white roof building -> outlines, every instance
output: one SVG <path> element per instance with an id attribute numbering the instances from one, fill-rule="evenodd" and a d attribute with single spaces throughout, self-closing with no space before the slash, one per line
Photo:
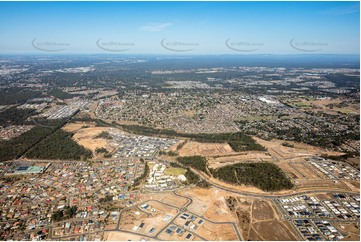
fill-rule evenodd
<path id="1" fill-rule="evenodd" d="M 180 175 L 176 178 L 179 178 L 177 179 L 183 182 L 187 180 L 187 179 L 183 174 L 181 175 Z"/>

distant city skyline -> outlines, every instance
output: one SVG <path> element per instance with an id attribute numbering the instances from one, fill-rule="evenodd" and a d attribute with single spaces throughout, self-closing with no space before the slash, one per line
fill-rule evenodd
<path id="1" fill-rule="evenodd" d="M 0 2 L 0 54 L 39 54 L 43 53 L 66 54 L 179 54 L 185 55 L 198 54 L 360 54 L 360 2 L 350 2 Z"/>

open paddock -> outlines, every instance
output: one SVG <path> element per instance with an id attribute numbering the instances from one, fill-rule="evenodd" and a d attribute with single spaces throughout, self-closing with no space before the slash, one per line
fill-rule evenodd
<path id="1" fill-rule="evenodd" d="M 216 241 L 221 240 L 225 241 L 232 240 L 238 240 L 237 235 L 235 231 L 233 226 L 230 224 L 216 224 L 208 222 L 205 222 L 203 226 L 202 226 L 198 229 L 197 234 L 209 240 Z"/>
<path id="2" fill-rule="evenodd" d="M 331 189 L 338 190 L 336 189 L 345 190 L 352 190 L 346 185 L 342 181 L 338 181 L 323 179 L 321 180 L 297 180 L 296 186 L 298 191 L 309 190 L 314 190 Z"/>
<path id="3" fill-rule="evenodd" d="M 231 155 L 219 157 L 207 157 L 207 162 L 208 160 L 209 167 L 214 169 L 227 165 L 229 165 L 237 163 L 248 162 L 272 162 L 273 160 L 271 156 L 265 152 L 259 152 L 251 151 L 249 152 L 245 152 L 239 153 L 235 155 Z"/>
<path id="4" fill-rule="evenodd" d="M 204 143 L 192 141 L 187 141 L 178 151 L 179 156 L 194 156 L 198 155 L 207 157 L 208 156 L 216 156 L 223 155 L 236 154 L 228 143 Z"/>
<path id="5" fill-rule="evenodd" d="M 160 201 L 164 203 L 169 204 L 176 207 L 180 208 L 184 206 L 188 203 L 188 199 L 175 195 L 171 193 L 154 193 L 152 194 L 141 194 L 140 197 L 141 201 L 154 200 Z"/>
<path id="6" fill-rule="evenodd" d="M 106 234 L 105 232 L 104 239 L 106 241 L 126 241 L 130 240 L 135 241 L 140 241 L 144 239 L 145 239 L 148 241 L 154 241 L 153 239 L 134 234 L 123 232 L 107 232 Z"/>
<path id="7" fill-rule="evenodd" d="M 347 241 L 360 241 L 360 229 L 359 224 L 355 222 L 351 223 L 341 223 L 334 222 L 336 223 L 333 223 L 337 230 L 344 234 L 346 234 L 345 238 L 342 240 Z"/>
<path id="8" fill-rule="evenodd" d="M 292 231 L 294 231 L 290 224 L 286 222 L 282 222 L 277 220 L 271 220 L 269 221 L 265 221 L 254 223 L 253 226 L 254 231 L 264 239 L 262 240 L 271 241 L 293 241 L 301 239 Z M 254 238 L 249 238 L 250 240 L 254 240 Z"/>
<path id="9" fill-rule="evenodd" d="M 291 166 L 301 174 L 302 174 L 305 179 L 319 179 L 326 178 L 325 176 L 320 174 L 316 169 L 312 169 L 311 167 L 306 164 L 298 162 L 294 162 L 296 163 L 290 163 L 290 167 Z"/>
<path id="10" fill-rule="evenodd" d="M 259 220 L 266 220 L 273 219 L 278 216 L 276 212 L 275 214 L 275 210 L 272 203 L 270 201 L 266 200 L 255 200 L 252 205 L 252 219 Z"/>
<path id="11" fill-rule="evenodd" d="M 94 157 L 98 156 L 99 155 L 95 152 L 97 148 L 104 148 L 108 150 L 109 152 L 113 152 L 114 151 L 116 147 L 109 142 L 110 141 L 104 138 L 94 138 L 98 135 L 104 131 L 109 131 L 110 128 L 106 127 L 97 127 L 92 123 L 83 122 L 81 123 L 71 123 L 64 126 L 63 130 L 74 133 L 72 139 L 78 143 L 79 144 L 92 151 Z"/>
<path id="12" fill-rule="evenodd" d="M 227 206 L 224 198 L 229 196 L 229 193 L 214 188 L 208 189 L 192 188 L 194 189 L 188 189 L 181 192 L 181 194 L 187 196 L 192 197 L 193 203 L 187 209 L 195 214 L 203 216 L 211 221 L 224 222 L 236 221 L 235 216 L 231 214 Z"/>
<path id="13" fill-rule="evenodd" d="M 296 170 L 288 163 L 282 162 L 284 163 L 277 163 L 278 166 L 292 179 L 302 179 L 304 178 L 301 173 Z"/>
<path id="14" fill-rule="evenodd" d="M 334 151 L 330 151 L 322 148 L 297 142 L 289 141 L 286 142 L 294 146 L 292 147 L 288 147 L 281 145 L 286 141 L 277 139 L 273 139 L 269 141 L 265 140 L 256 137 L 252 137 L 255 141 L 266 148 L 271 155 L 280 161 L 285 160 L 293 160 L 296 158 L 305 158 L 310 157 L 316 155 L 323 155 L 321 154 L 330 155 L 341 155 L 344 153 Z"/>
<path id="15" fill-rule="evenodd" d="M 166 226 L 169 219 L 175 217 L 177 214 L 177 210 L 175 209 L 155 201 L 146 202 L 150 207 L 147 209 L 134 208 L 125 212 L 123 212 L 120 224 L 120 228 L 123 230 L 126 230 L 130 232 L 135 232 L 149 236 L 151 236 L 155 234 L 161 230 Z M 168 215 L 168 219 L 164 219 L 167 217 Z"/>

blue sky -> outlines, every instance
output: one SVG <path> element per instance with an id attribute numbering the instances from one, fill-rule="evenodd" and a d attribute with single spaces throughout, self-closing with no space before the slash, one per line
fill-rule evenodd
<path id="1" fill-rule="evenodd" d="M 314 53 L 323 54 L 360 54 L 360 23 L 359 2 L 0 2 L 0 53 L 40 53 L 51 50 L 49 53 L 68 53 L 91 54 L 95 53 L 154 54 L 304 54 Z"/>

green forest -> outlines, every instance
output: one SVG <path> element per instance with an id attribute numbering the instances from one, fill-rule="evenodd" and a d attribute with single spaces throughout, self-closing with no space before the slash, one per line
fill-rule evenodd
<path id="1" fill-rule="evenodd" d="M 109 133 L 110 132 L 105 131 L 103 131 L 95 137 L 93 137 L 97 139 L 98 138 L 110 139 L 114 139 L 112 137 Z"/>
<path id="2" fill-rule="evenodd" d="M 22 135 L 9 140 L 6 140 L 0 141 L 0 161 L 4 161 L 18 158 L 23 155 L 26 151 L 40 141 L 45 137 L 51 134 L 54 130 L 54 128 L 49 127 L 45 127 L 37 126 L 27 132 L 23 134 Z"/>
<path id="3" fill-rule="evenodd" d="M 148 177 L 150 171 L 148 163 L 146 161 L 144 170 L 143 174 L 135 179 L 134 182 L 133 186 L 135 187 L 139 185 L 142 181 Z"/>
<path id="4" fill-rule="evenodd" d="M 37 97 L 42 93 L 38 91 L 33 91 L 28 89 L 15 87 L 11 87 L 11 88 L 0 89 L 0 105 L 20 104 L 24 103 L 28 100 Z"/>
<path id="5" fill-rule="evenodd" d="M 216 178 L 232 184 L 245 185 L 249 185 L 257 187 L 265 191 L 274 191 L 286 189 L 290 189 L 294 186 L 291 181 L 277 165 L 270 163 L 241 163 L 224 166 L 214 170 L 209 168 L 206 159 L 201 156 L 190 156 L 188 157 L 178 157 L 177 160 L 181 165 L 187 168 L 185 175 L 190 183 L 196 183 L 200 181 L 200 177 L 198 175 L 191 171 L 190 167 L 203 172 Z M 177 166 L 176 163 L 171 163 L 172 166 Z M 206 188 L 208 184 L 204 184 Z"/>
<path id="6" fill-rule="evenodd" d="M 207 162 L 205 158 L 201 156 L 189 156 L 187 157 L 178 157 L 177 160 L 179 162 L 185 166 L 189 166 L 198 170 L 207 173 L 205 174 L 209 174 L 209 173 L 207 169 Z"/>
<path id="7" fill-rule="evenodd" d="M 68 160 L 66 159 L 75 160 L 79 160 L 93 157 L 92 156 L 92 152 L 89 150 L 78 144 L 71 138 L 73 134 L 59 129 L 53 134 L 48 137 L 41 142 L 26 153 L 25 155 L 27 158 L 38 159 L 53 159 Z"/>
<path id="8" fill-rule="evenodd" d="M 68 93 L 63 91 L 60 89 L 54 89 L 50 91 L 49 90 L 48 94 L 56 98 L 61 99 L 69 99 L 74 97 L 78 95 L 70 94 Z"/>
<path id="9" fill-rule="evenodd" d="M 213 171 L 213 176 L 223 181 L 234 184 L 245 185 L 249 185 L 257 187 L 265 191 L 276 191 L 286 189 L 290 189 L 294 186 L 291 181 L 283 172 L 279 167 L 274 164 L 270 163 L 237 163 L 239 164 L 229 165 L 217 169 Z"/>
<path id="10" fill-rule="evenodd" d="M 0 113 L 0 126 L 4 126 L 3 127 L 10 125 L 21 125 L 26 123 L 27 118 L 35 114 L 35 110 L 31 109 L 19 109 L 15 107 L 11 107 L 1 112 Z"/>
<path id="11" fill-rule="evenodd" d="M 52 215 L 52 219 L 55 223 L 56 222 L 67 219 L 73 218 L 76 214 L 78 210 L 78 207 L 76 206 L 71 206 L 73 207 L 67 206 L 62 210 L 59 210 L 55 211 Z"/>

